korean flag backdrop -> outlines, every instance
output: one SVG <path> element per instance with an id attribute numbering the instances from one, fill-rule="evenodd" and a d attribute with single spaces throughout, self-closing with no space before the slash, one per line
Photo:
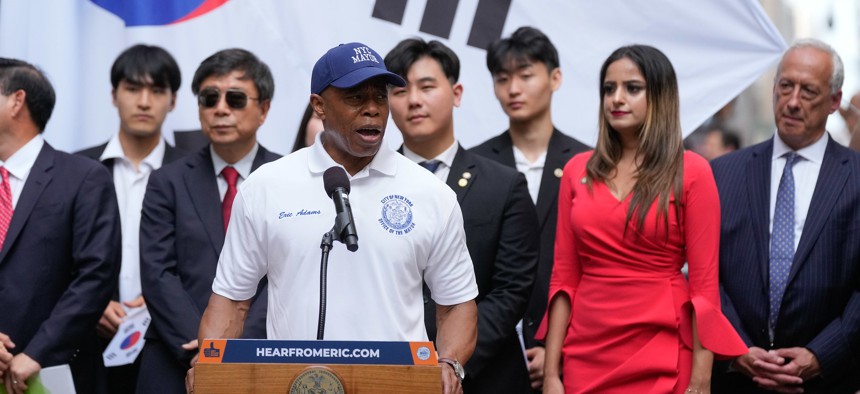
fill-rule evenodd
<path id="1" fill-rule="evenodd" d="M 190 81 L 199 63 L 217 50 L 238 46 L 252 51 L 271 67 L 277 84 L 268 120 L 257 135 L 262 143 L 277 152 L 288 153 L 309 96 L 310 75 L 314 62 L 329 48 L 343 42 L 361 41 L 384 55 L 401 39 L 415 36 L 440 40 L 455 50 L 462 62 L 461 81 L 466 89 L 461 107 L 455 111 L 456 133 L 462 144 L 471 147 L 507 128 L 507 118 L 493 95 L 492 81 L 485 64 L 485 45 L 527 24 L 545 31 L 559 50 L 564 82 L 552 101 L 554 122 L 561 130 L 591 145 L 596 139 L 599 66 L 616 47 L 633 43 L 651 44 L 665 52 L 671 58 L 680 79 L 682 123 L 687 134 L 776 63 L 786 45 L 756 0 L 659 0 L 639 1 L 617 0 L 341 0 L 291 1 L 275 0 L 1 0 L 0 5 L 0 56 L 24 59 L 42 68 L 53 82 L 58 96 L 57 106 L 45 132 L 46 139 L 61 150 L 76 150 L 102 142 L 118 131 L 119 119 L 111 102 L 109 69 L 116 56 L 131 44 L 144 43 L 163 46 L 178 59 L 183 78 L 174 112 L 168 116 L 164 129 L 167 140 L 173 140 L 171 131 L 199 129 L 196 102 L 190 91 Z M 386 141 L 396 147 L 403 139 L 390 121 Z"/>

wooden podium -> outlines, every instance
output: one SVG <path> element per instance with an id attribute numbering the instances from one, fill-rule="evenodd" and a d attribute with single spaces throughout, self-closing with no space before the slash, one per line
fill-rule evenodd
<path id="1" fill-rule="evenodd" d="M 242 340 L 204 340 L 200 357 L 195 369 L 195 394 L 240 393 L 342 394 L 370 393 L 441 393 L 441 371 L 432 342 L 374 342 L 318 341 Z"/>

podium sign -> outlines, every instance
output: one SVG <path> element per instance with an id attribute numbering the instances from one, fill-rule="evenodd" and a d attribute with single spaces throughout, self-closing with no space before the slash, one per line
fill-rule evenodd
<path id="1" fill-rule="evenodd" d="M 259 393 L 281 392 L 298 394 L 323 393 L 439 393 L 441 389 L 441 369 L 438 365 L 437 355 L 432 342 L 314 341 L 257 340 L 237 339 L 205 339 L 201 345 L 201 351 L 195 371 L 195 393 L 232 393 L 236 392 Z"/>
<path id="2" fill-rule="evenodd" d="M 201 355 L 197 363 L 267 363 L 310 364 L 346 364 L 369 365 L 437 365 L 437 357 L 433 342 L 316 341 L 254 340 L 246 339 L 214 340 L 203 340 Z"/>

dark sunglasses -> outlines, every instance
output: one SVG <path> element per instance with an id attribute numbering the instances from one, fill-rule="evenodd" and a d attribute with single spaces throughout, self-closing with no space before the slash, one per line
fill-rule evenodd
<path id="1" fill-rule="evenodd" d="M 258 98 L 249 97 L 246 93 L 236 90 L 227 90 L 224 94 L 225 100 L 228 106 L 233 109 L 242 109 L 246 107 L 249 99 L 252 100 L 257 100 Z M 210 89 L 201 90 L 198 95 L 198 102 L 200 106 L 207 108 L 212 108 L 216 106 L 220 100 L 221 96 L 221 92 L 217 89 Z"/>

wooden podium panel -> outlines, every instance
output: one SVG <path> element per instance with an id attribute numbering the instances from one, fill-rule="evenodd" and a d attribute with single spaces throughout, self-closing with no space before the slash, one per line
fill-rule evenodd
<path id="1" fill-rule="evenodd" d="M 313 364 L 284 364 L 240 363 L 214 364 L 198 363 L 195 368 L 195 394 L 248 393 L 289 393 L 291 384 L 295 377 Z M 430 393 L 437 394 L 441 392 L 441 367 L 420 365 L 413 366 L 393 365 L 362 365 L 326 364 L 321 366 L 329 368 L 340 376 L 346 394 L 371 393 Z"/>

